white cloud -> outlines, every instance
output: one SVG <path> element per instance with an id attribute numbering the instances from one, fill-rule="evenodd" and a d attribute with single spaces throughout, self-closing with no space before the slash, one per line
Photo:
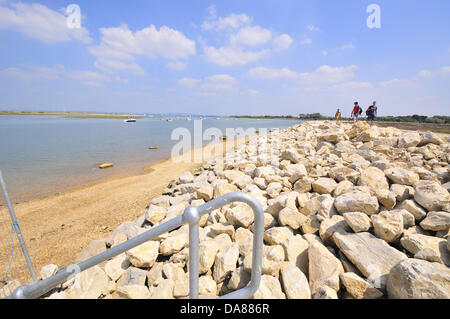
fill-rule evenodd
<path id="1" fill-rule="evenodd" d="M 299 78 L 299 74 L 287 68 L 277 69 L 270 68 L 264 67 L 257 67 L 248 71 L 248 75 L 254 77 L 262 79 L 269 79 L 286 78 L 295 79 Z"/>
<path id="2" fill-rule="evenodd" d="M 193 88 L 197 86 L 201 81 L 201 80 L 193 78 L 185 78 L 181 79 L 177 82 L 182 86 L 188 88 Z"/>
<path id="3" fill-rule="evenodd" d="M 159 30 L 153 25 L 133 33 L 126 24 L 119 27 L 111 28 L 101 28 L 100 31 L 102 35 L 101 42 L 99 45 L 89 48 L 90 53 L 97 57 L 97 61 L 95 65 L 102 70 L 102 66 L 107 65 L 110 71 L 130 71 L 136 74 L 143 75 L 145 71 L 133 61 L 138 56 L 143 56 L 151 59 L 162 58 L 172 60 L 186 59 L 190 56 L 196 53 L 195 41 L 188 39 L 183 33 L 165 26 L 161 26 Z M 177 64 L 170 65 L 180 67 L 180 62 Z"/>
<path id="4" fill-rule="evenodd" d="M 120 72 L 126 72 L 141 76 L 147 75 L 146 74 L 146 72 L 142 67 L 135 63 L 130 63 L 122 61 L 107 59 L 108 58 L 104 58 L 102 59 L 98 59 L 94 64 L 94 66 L 103 71 L 107 73 L 115 73 L 111 71 Z"/>
<path id="5" fill-rule="evenodd" d="M 327 56 L 328 54 L 328 52 L 324 50 L 321 52 L 322 56 Z"/>
<path id="6" fill-rule="evenodd" d="M 293 39 L 287 34 L 283 34 L 274 39 L 275 50 L 282 51 L 287 50 L 292 44 L 293 43 Z"/>
<path id="7" fill-rule="evenodd" d="M 18 68 L 14 67 L 7 68 L 1 71 L 0 72 L 0 76 L 10 78 L 21 80 L 34 81 L 52 81 L 59 80 L 65 72 L 65 69 L 63 65 L 56 65 L 52 67 L 35 66 L 31 66 L 25 69 Z"/>
<path id="8" fill-rule="evenodd" d="M 178 81 L 179 85 L 191 89 L 200 88 L 203 90 L 198 94 L 201 96 L 217 96 L 220 92 L 225 91 L 230 91 L 234 89 L 237 82 L 235 78 L 227 74 L 217 74 L 212 76 L 201 79 L 191 78 L 183 78 Z"/>
<path id="9" fill-rule="evenodd" d="M 187 63 L 179 61 L 175 62 L 170 62 L 165 65 L 170 69 L 178 71 L 184 70 L 187 66 Z"/>
<path id="10" fill-rule="evenodd" d="M 378 84 L 382 87 L 386 87 L 387 88 L 391 87 L 400 88 L 412 88 L 417 87 L 417 84 L 414 82 L 410 80 L 407 80 L 395 78 L 394 79 L 387 81 L 381 82 Z"/>
<path id="11" fill-rule="evenodd" d="M 71 72 L 67 71 L 63 65 L 56 65 L 51 67 L 41 66 L 32 66 L 24 68 L 11 67 L 0 71 L 0 77 L 5 77 L 23 81 L 37 81 L 41 82 L 46 81 L 58 81 L 66 79 L 73 79 L 90 86 L 101 86 L 107 82 L 111 82 L 113 79 L 107 75 L 99 72 L 87 71 L 75 71 Z M 113 80 L 124 82 L 118 76 Z"/>
<path id="12" fill-rule="evenodd" d="M 105 82 L 109 82 L 112 80 L 107 76 L 98 72 L 86 71 L 75 71 L 77 72 L 72 72 L 68 74 L 69 77 L 73 79 L 77 80 L 89 86 L 102 86 Z"/>
<path id="13" fill-rule="evenodd" d="M 249 90 L 243 90 L 239 92 L 239 95 L 242 96 L 250 96 L 259 95 L 260 93 L 259 91 L 251 89 L 247 89 Z"/>
<path id="14" fill-rule="evenodd" d="M 202 42 L 206 59 L 210 62 L 224 67 L 233 66 L 239 66 L 258 61 L 275 51 L 287 50 L 293 42 L 292 38 L 286 34 L 278 35 L 274 32 L 257 25 L 252 25 L 253 18 L 245 14 L 232 14 L 224 18 L 217 16 L 215 6 L 208 7 L 209 16 L 202 26 L 204 30 L 222 31 L 221 37 L 225 34 L 228 40 L 225 44 L 217 46 L 208 45 L 204 39 Z M 253 47 L 260 46 L 257 50 L 251 50 L 247 47 Z"/>
<path id="15" fill-rule="evenodd" d="M 320 31 L 320 28 L 311 24 L 312 25 L 308 25 L 307 28 L 309 31 L 316 32 Z"/>
<path id="16" fill-rule="evenodd" d="M 239 48 L 227 47 L 216 48 L 211 46 L 212 47 L 205 47 L 204 49 L 207 60 L 218 65 L 223 66 L 243 65 L 260 60 L 269 54 L 269 50 L 251 51 L 245 51 Z"/>
<path id="17" fill-rule="evenodd" d="M 440 70 L 445 73 L 450 73 L 450 66 L 443 66 L 445 67 L 441 67 Z"/>
<path id="18" fill-rule="evenodd" d="M 236 29 L 251 23 L 253 19 L 245 14 L 232 14 L 224 18 L 220 17 L 216 19 L 216 11 L 214 6 L 214 10 L 210 10 L 210 16 L 207 21 L 203 22 L 202 27 L 205 30 L 219 30 L 217 31 L 225 30 Z"/>
<path id="19" fill-rule="evenodd" d="M 207 91 L 216 91 L 231 90 L 236 82 L 236 81 L 232 76 L 225 74 L 219 74 L 209 77 L 205 78 L 202 85 L 202 88 Z"/>
<path id="20" fill-rule="evenodd" d="M 231 43 L 234 45 L 241 45 L 254 46 L 266 44 L 272 37 L 272 32 L 266 29 L 264 29 L 259 26 L 250 26 L 240 29 L 236 35 L 231 35 Z"/>
<path id="21" fill-rule="evenodd" d="M 430 78 L 432 75 L 432 71 L 427 70 L 423 70 L 419 72 L 418 75 L 419 77 L 426 78 Z"/>
<path id="22" fill-rule="evenodd" d="M 323 65 L 318 68 L 313 72 L 306 72 L 300 74 L 300 79 L 306 82 L 313 83 L 335 83 L 345 81 L 354 77 L 355 77 L 354 71 L 359 68 L 355 65 L 346 66 L 342 67 L 332 67 L 327 65 Z"/>
<path id="23" fill-rule="evenodd" d="M 310 38 L 306 38 L 304 39 L 299 43 L 303 45 L 308 45 L 312 44 L 312 39 Z"/>
<path id="24" fill-rule="evenodd" d="M 67 25 L 67 18 L 62 13 L 52 10 L 41 4 L 35 3 L 31 4 L 21 3 L 11 3 L 4 1 L 0 6 L 0 29 L 10 29 L 24 34 L 29 37 L 48 43 L 69 42 L 67 41 L 76 40 L 85 43 L 92 42 L 89 33 L 84 27 L 78 28 L 69 28 Z"/>

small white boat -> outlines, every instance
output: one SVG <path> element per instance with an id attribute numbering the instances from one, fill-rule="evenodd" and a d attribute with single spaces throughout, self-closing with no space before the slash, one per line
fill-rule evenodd
<path id="1" fill-rule="evenodd" d="M 192 121 L 192 118 L 191 117 L 187 117 L 186 120 L 188 121 Z"/>
<path id="2" fill-rule="evenodd" d="M 173 122 L 173 119 L 168 119 L 165 121 L 169 122 Z"/>
<path id="3" fill-rule="evenodd" d="M 132 118 L 130 118 L 123 121 L 126 123 L 138 122 L 137 121 L 137 120 Z"/>

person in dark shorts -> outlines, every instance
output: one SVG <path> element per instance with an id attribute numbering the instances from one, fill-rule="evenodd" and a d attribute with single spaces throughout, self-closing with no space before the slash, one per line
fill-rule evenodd
<path id="1" fill-rule="evenodd" d="M 376 105 L 376 101 L 374 101 L 372 105 L 367 109 L 366 113 L 368 121 L 369 122 L 372 124 L 375 119 L 377 115 L 377 109 L 378 109 Z"/>

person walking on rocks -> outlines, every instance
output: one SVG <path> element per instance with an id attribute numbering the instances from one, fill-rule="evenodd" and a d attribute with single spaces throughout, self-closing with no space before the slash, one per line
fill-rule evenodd
<path id="1" fill-rule="evenodd" d="M 337 122 L 340 122 L 342 118 L 341 112 L 340 109 L 337 109 L 337 111 L 335 115 L 335 119 L 336 117 Z"/>
<path id="2" fill-rule="evenodd" d="M 354 123 L 358 122 L 358 120 L 361 114 L 362 114 L 362 110 L 357 101 L 356 103 L 355 101 L 353 110 L 351 114 L 351 118 L 352 116 L 354 120 Z"/>
<path id="3" fill-rule="evenodd" d="M 368 122 L 372 125 L 374 120 L 375 120 L 376 115 L 377 111 L 376 102 L 375 100 L 372 105 L 367 109 L 366 113 Z"/>

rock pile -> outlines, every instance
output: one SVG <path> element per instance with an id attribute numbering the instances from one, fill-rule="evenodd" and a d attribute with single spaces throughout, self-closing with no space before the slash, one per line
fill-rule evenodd
<path id="1" fill-rule="evenodd" d="M 194 174 L 186 172 L 161 196 L 152 200 L 145 215 L 133 223 L 124 223 L 105 240 L 92 243 L 81 255 L 85 257 L 115 246 L 149 229 L 180 215 L 188 205 L 198 206 L 230 192 L 241 191 L 254 195 L 266 212 L 261 286 L 253 298 L 331 299 L 349 298 L 450 298 L 450 246 L 449 242 L 450 212 L 449 180 L 450 144 L 448 138 L 431 133 L 406 132 L 393 128 L 380 128 L 361 122 L 354 124 L 327 122 L 308 122 L 261 137 L 256 136 L 226 156 L 207 162 Z M 186 225 L 82 273 L 52 294 L 49 298 L 183 298 L 188 296 L 188 226 Z M 220 296 L 243 287 L 249 282 L 252 262 L 253 212 L 246 204 L 233 203 L 204 216 L 200 222 L 200 295 L 205 296 Z M 278 145 L 271 149 L 263 146 Z"/>

